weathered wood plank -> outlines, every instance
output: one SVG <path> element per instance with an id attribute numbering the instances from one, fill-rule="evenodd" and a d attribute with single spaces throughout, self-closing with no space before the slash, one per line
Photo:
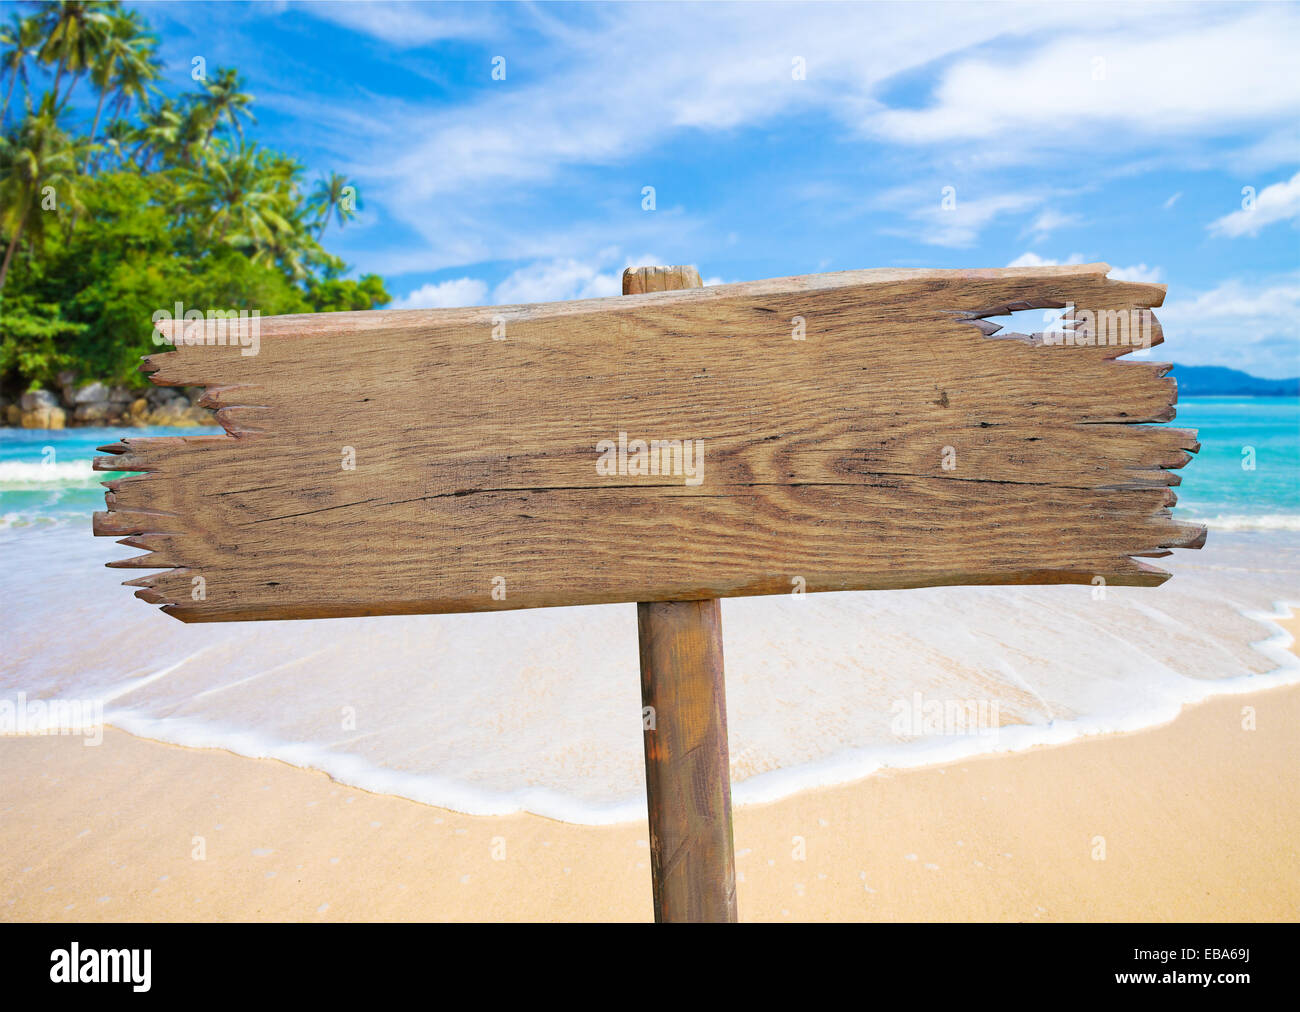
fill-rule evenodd
<path id="1" fill-rule="evenodd" d="M 457 611 L 788 592 L 797 575 L 811 591 L 974 583 L 1079 582 L 1158 584 L 1168 575 L 1137 558 L 1198 544 L 1204 532 L 1170 518 L 1175 473 L 1197 448 L 1194 432 L 1137 424 L 1172 419 L 1176 388 L 1162 364 L 1114 361 L 1134 346 L 1112 344 L 1096 324 L 1071 345 L 986 334 L 985 318 L 1017 308 L 1072 305 L 1076 319 L 1105 310 L 1144 311 L 1162 302 L 1163 287 L 1107 280 L 1105 265 L 981 271 L 860 271 L 532 306 L 329 314 L 261 319 L 256 341 L 233 320 L 224 344 L 181 345 L 147 360 L 155 383 L 203 386 L 229 436 L 122 440 L 95 463 L 100 469 L 148 472 L 111 483 L 98 533 L 126 535 L 153 554 L 124 564 L 175 569 L 132 583 L 184 621 Z M 703 469 L 692 481 L 689 458 L 669 457 L 667 473 L 599 473 L 597 445 L 631 439 L 703 441 Z M 206 599 L 193 600 L 192 576 L 204 576 Z"/>

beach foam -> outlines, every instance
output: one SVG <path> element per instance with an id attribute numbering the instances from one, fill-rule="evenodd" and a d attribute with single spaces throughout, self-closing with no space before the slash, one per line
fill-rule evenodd
<path id="1" fill-rule="evenodd" d="M 104 699 L 108 723 L 159 740 L 276 759 L 326 772 L 342 782 L 478 815 L 528 811 L 572 822 L 605 823 L 641 817 L 644 797 L 635 607 L 627 605 L 461 615 L 186 626 L 131 598 L 102 562 L 131 553 L 72 527 L 0 532 L 11 624 L 0 695 Z M 806 788 L 854 780 L 883 767 L 916 765 L 1164 723 L 1184 705 L 1208 696 L 1300 681 L 1288 635 L 1268 622 L 1300 588 L 1300 536 L 1274 533 L 1220 535 L 1203 550 L 1166 559 L 1177 576 L 1161 588 L 1108 588 L 1100 601 L 1091 587 L 955 588 L 726 600 L 723 607 L 733 785 L 736 803 L 772 800 Z M 898 733 L 896 711 L 919 694 L 927 701 L 992 701 L 998 706 L 997 734 Z"/>
<path id="2" fill-rule="evenodd" d="M 1255 514 L 1218 515 L 1198 519 L 1213 530 L 1232 531 L 1300 531 L 1300 513 L 1280 513 L 1276 514 Z"/>
<path id="3" fill-rule="evenodd" d="M 65 484 L 88 485 L 96 480 L 97 474 L 87 460 L 39 462 L 10 460 L 0 462 L 0 490 L 21 489 L 33 487 Z"/>

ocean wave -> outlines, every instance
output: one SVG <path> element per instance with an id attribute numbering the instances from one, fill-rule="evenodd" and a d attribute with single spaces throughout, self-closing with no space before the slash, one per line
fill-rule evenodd
<path id="1" fill-rule="evenodd" d="M 93 487 L 102 475 L 93 469 L 91 460 L 61 461 L 0 461 L 0 491 L 12 491 L 63 486 Z"/>
<path id="2" fill-rule="evenodd" d="M 1282 513 L 1253 515 L 1245 514 L 1223 514 L 1213 517 L 1197 517 L 1192 519 L 1205 524 L 1212 529 L 1227 531 L 1300 531 L 1300 513 Z"/>
<path id="3" fill-rule="evenodd" d="M 79 514 L 73 516 L 61 515 L 8 512 L 0 515 L 0 531 L 36 527 L 46 527 L 67 525 L 72 519 L 85 519 Z"/>
<path id="4" fill-rule="evenodd" d="M 106 723 L 157 740 L 265 757 L 324 772 L 343 783 L 475 814 L 527 811 L 568 822 L 601 823 L 644 818 L 644 764 L 635 611 L 628 604 L 455 615 L 184 625 L 136 601 L 118 584 L 124 574 L 101 564 L 123 551 L 88 536 L 84 515 L 77 530 L 25 532 L 0 539 L 9 566 L 0 579 L 13 631 L 0 672 L 0 696 L 104 701 Z M 1176 576 L 1162 587 L 962 587 L 725 600 L 723 606 L 733 796 L 737 805 L 773 800 L 810 787 L 855 780 L 883 767 L 915 766 L 1153 726 L 1174 719 L 1183 706 L 1214 696 L 1300 683 L 1300 664 L 1279 621 L 1293 611 L 1300 564 L 1300 534 L 1277 532 L 1223 534 L 1194 556 L 1175 556 L 1166 563 Z M 974 726 L 916 723 L 929 706 L 988 706 Z M 912 720 L 898 724 L 899 704 Z"/>

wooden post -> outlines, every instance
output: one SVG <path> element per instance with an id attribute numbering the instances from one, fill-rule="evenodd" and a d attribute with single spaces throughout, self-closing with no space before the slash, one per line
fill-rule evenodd
<path id="1" fill-rule="evenodd" d="M 654 906 L 656 922 L 736 922 L 737 914 L 721 628 L 718 599 L 641 603 L 637 604 L 642 696 L 646 714 L 644 736 Z M 644 267 L 624 271 L 624 295 L 703 286 L 694 267 Z"/>

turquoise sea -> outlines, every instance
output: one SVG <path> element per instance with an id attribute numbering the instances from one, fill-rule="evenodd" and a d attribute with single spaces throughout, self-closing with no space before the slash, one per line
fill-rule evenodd
<path id="1" fill-rule="evenodd" d="M 1213 530 L 1300 530 L 1300 398 L 1203 397 L 1180 400 L 1174 426 L 1198 430 L 1202 448 L 1192 463 L 1183 469 L 1177 511 L 1187 519 L 1207 522 Z"/>
<path id="2" fill-rule="evenodd" d="M 53 431 L 0 428 L 0 530 L 54 524 L 89 524 L 92 512 L 104 509 L 104 490 L 99 482 L 121 475 L 95 472 L 90 466 L 97 447 L 115 442 L 125 434 L 135 437 L 221 433 L 221 428 L 182 429 L 170 428 L 77 428 Z"/>

